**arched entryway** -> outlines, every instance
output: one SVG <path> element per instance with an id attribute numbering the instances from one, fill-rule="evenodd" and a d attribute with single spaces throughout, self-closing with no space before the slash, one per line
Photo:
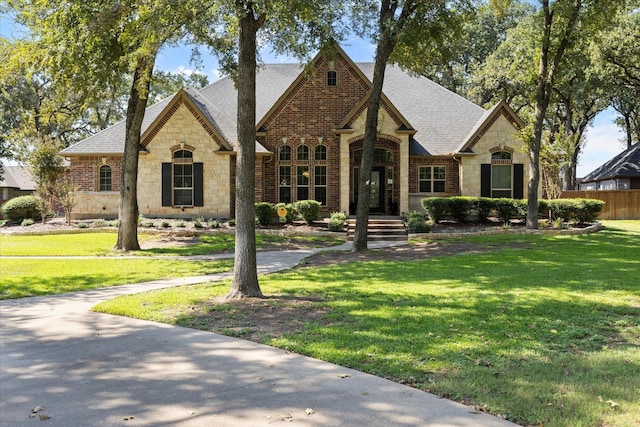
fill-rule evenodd
<path id="1" fill-rule="evenodd" d="M 398 144 L 390 141 L 382 140 L 375 145 L 371 181 L 370 214 L 399 215 L 400 173 Z M 350 214 L 355 214 L 358 194 L 359 190 L 358 185 L 361 161 L 363 140 L 351 144 L 349 152 L 350 188 L 350 201 L 349 208 Z"/>

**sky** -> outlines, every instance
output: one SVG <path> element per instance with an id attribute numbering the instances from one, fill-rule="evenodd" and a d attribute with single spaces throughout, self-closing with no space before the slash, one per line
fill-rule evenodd
<path id="1" fill-rule="evenodd" d="M 577 169 L 577 178 L 583 177 L 625 149 L 626 145 L 621 141 L 624 136 L 622 132 L 613 122 L 615 118 L 615 111 L 610 108 L 598 114 L 588 129 Z M 201 68 L 196 70 L 190 62 L 192 48 L 182 45 L 180 46 L 164 48 L 159 54 L 156 63 L 158 69 L 171 72 L 189 74 L 197 71 L 206 75 L 211 83 L 219 79 L 220 75 L 217 60 L 205 48 L 201 49 Z M 355 62 L 373 62 L 375 51 L 375 46 L 361 39 L 353 38 L 346 41 L 340 45 Z M 23 31 L 13 23 L 10 17 L 0 14 L 0 36 L 11 38 L 17 38 L 23 35 Z M 290 58 L 275 55 L 268 49 L 261 52 L 263 63 L 277 63 L 296 62 Z"/>

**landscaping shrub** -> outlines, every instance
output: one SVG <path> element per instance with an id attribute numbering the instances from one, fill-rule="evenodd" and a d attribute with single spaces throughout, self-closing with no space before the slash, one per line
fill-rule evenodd
<path id="1" fill-rule="evenodd" d="M 411 211 L 406 213 L 407 223 L 407 228 L 410 233 L 425 233 L 430 232 L 430 225 L 426 222 L 423 214 L 416 211 Z"/>
<path id="2" fill-rule="evenodd" d="M 506 198 L 500 198 L 496 199 L 493 199 L 494 210 L 495 210 L 499 218 L 505 226 L 509 224 L 509 220 L 516 216 L 517 213 L 516 202 L 514 199 Z"/>
<path id="3" fill-rule="evenodd" d="M 214 229 L 220 228 L 220 220 L 213 218 L 212 218 L 208 220 L 208 224 L 209 228 Z"/>
<path id="4" fill-rule="evenodd" d="M 574 218 L 578 224 L 583 224 L 592 222 L 596 221 L 597 218 L 603 207 L 605 202 L 601 200 L 593 199 L 576 199 L 576 204 L 577 206 L 575 218 Z"/>
<path id="5" fill-rule="evenodd" d="M 9 220 L 18 222 L 27 219 L 31 219 L 35 220 L 40 218 L 40 212 L 38 209 L 38 203 L 36 197 L 32 196 L 22 196 L 11 199 L 4 203 L 0 209 L 4 217 Z"/>
<path id="6" fill-rule="evenodd" d="M 22 220 L 21 225 L 22 226 L 24 227 L 32 225 L 36 222 L 33 221 L 35 220 L 31 218 L 27 218 Z"/>
<path id="7" fill-rule="evenodd" d="M 205 226 L 203 224 L 205 220 L 204 221 L 204 217 L 196 217 L 193 222 L 194 228 L 199 229 L 205 228 Z"/>
<path id="8" fill-rule="evenodd" d="M 273 205 L 267 202 L 259 202 L 255 204 L 256 218 L 259 224 L 263 226 L 267 226 L 271 225 L 274 221 L 276 217 L 276 211 Z"/>
<path id="9" fill-rule="evenodd" d="M 551 217 L 550 219 L 553 221 L 561 219 L 568 222 L 574 217 L 576 206 L 573 199 L 554 199 L 547 201 Z"/>
<path id="10" fill-rule="evenodd" d="M 329 221 L 328 226 L 329 231 L 334 231 L 339 232 L 344 230 L 344 226 L 347 218 L 346 214 L 342 212 L 333 212 L 330 217 Z"/>
<path id="11" fill-rule="evenodd" d="M 456 196 L 454 197 L 450 197 L 446 199 L 448 207 L 448 213 L 453 216 L 454 219 L 460 223 L 466 222 L 467 218 L 472 215 L 473 211 L 475 211 L 475 207 L 477 204 L 477 198 L 472 197 L 460 196 Z"/>
<path id="12" fill-rule="evenodd" d="M 320 218 L 321 204 L 320 202 L 313 200 L 303 200 L 295 203 L 295 208 L 303 219 L 309 224 L 312 224 L 316 220 Z"/>
<path id="13" fill-rule="evenodd" d="M 526 199 L 513 199 L 515 211 L 517 216 L 521 217 L 522 219 L 526 221 L 527 216 L 528 212 L 528 200 Z"/>
<path id="14" fill-rule="evenodd" d="M 287 211 L 286 217 L 285 218 L 285 222 L 289 224 L 293 222 L 298 217 L 298 213 L 294 205 L 295 204 L 290 203 L 286 204 L 282 202 L 275 205 L 276 214 L 279 208 L 284 207 Z"/>
<path id="15" fill-rule="evenodd" d="M 430 198 L 425 198 L 421 200 L 421 204 L 429 217 L 434 223 L 438 223 L 443 219 L 448 212 L 448 203 L 444 197 L 432 197 Z"/>
<path id="16" fill-rule="evenodd" d="M 477 220 L 483 223 L 487 222 L 490 214 L 493 208 L 493 199 L 485 197 L 481 197 L 476 199 L 476 212 Z"/>
<path id="17" fill-rule="evenodd" d="M 178 219 L 175 223 L 175 226 L 181 228 L 185 228 L 186 226 L 186 221 L 182 219 Z"/>

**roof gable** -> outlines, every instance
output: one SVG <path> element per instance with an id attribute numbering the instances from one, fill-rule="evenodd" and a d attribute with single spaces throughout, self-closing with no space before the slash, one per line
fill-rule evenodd
<path id="1" fill-rule="evenodd" d="M 224 137 L 220 128 L 216 123 L 211 113 L 216 112 L 217 108 L 201 96 L 195 89 L 189 88 L 179 90 L 161 112 L 155 118 L 143 133 L 141 137 L 141 145 L 146 148 L 159 131 L 170 119 L 180 106 L 184 105 L 197 121 L 220 147 L 228 151 L 232 151 L 232 147 Z M 225 116 L 220 115 L 222 119 Z"/>
<path id="2" fill-rule="evenodd" d="M 640 177 L 640 143 L 636 143 L 611 159 L 587 175 L 578 181 L 582 182 L 590 182 L 616 178 L 631 177 Z"/>
<path id="3" fill-rule="evenodd" d="M 499 117 L 503 116 L 517 129 L 524 128 L 524 123 L 503 99 L 482 115 L 466 137 L 456 151 L 459 152 L 471 152 L 473 148 L 476 144 Z"/>

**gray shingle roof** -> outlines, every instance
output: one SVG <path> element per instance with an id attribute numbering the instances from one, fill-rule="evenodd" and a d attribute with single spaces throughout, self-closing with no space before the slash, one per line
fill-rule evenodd
<path id="1" fill-rule="evenodd" d="M 36 187 L 31 173 L 28 167 L 24 166 L 3 166 L 3 178 L 0 182 L 0 188 L 15 188 L 24 191 L 35 191 Z"/>
<path id="2" fill-rule="evenodd" d="M 616 178 L 635 177 L 640 177 L 640 143 L 636 143 L 627 149 L 611 159 L 578 181 L 584 183 Z"/>
<path id="3" fill-rule="evenodd" d="M 410 123 L 417 132 L 413 137 L 414 141 L 412 154 L 444 155 L 455 152 L 465 138 L 480 119 L 485 112 L 483 108 L 473 103 L 426 78 L 413 76 L 405 72 L 395 65 L 389 65 L 386 70 L 383 91 L 388 98 Z M 371 81 L 373 74 L 373 63 L 358 63 L 357 65 Z"/>
<path id="4" fill-rule="evenodd" d="M 387 67 L 383 92 L 414 129 L 416 133 L 412 138 L 410 149 L 411 154 L 434 155 L 443 155 L 455 152 L 487 113 L 483 108 L 450 91 L 426 78 L 410 75 L 396 66 L 391 65 Z M 189 88 L 185 90 L 186 93 L 217 130 L 234 147 L 236 143 L 236 120 L 237 92 L 233 80 L 227 76 L 200 90 Z M 301 64 L 275 64 L 262 66 L 258 71 L 256 86 L 256 121 L 260 121 L 286 92 L 303 70 Z M 123 121 L 62 151 L 61 155 L 104 154 L 123 153 L 124 145 L 125 122 Z M 142 129 L 143 133 L 162 112 L 175 95 L 149 107 L 146 111 Z M 373 63 L 356 64 L 370 81 L 373 73 Z M 259 153 L 268 151 L 258 144 L 256 148 Z"/>

